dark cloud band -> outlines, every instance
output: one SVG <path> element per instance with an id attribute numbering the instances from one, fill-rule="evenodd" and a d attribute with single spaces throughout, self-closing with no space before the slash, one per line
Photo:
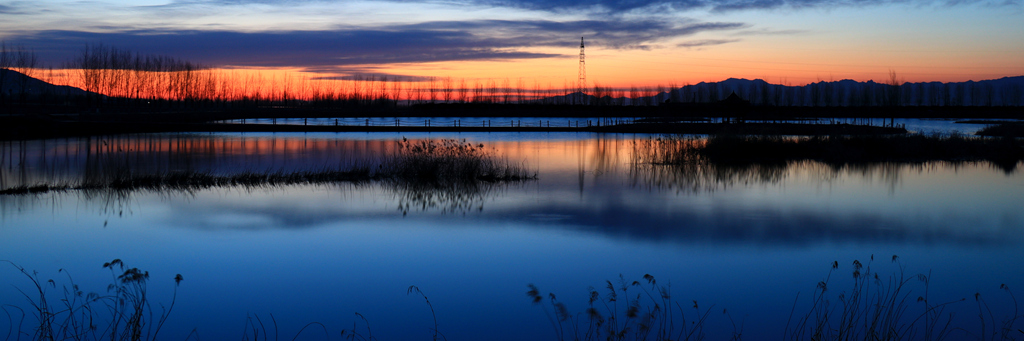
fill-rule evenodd
<path id="1" fill-rule="evenodd" d="M 650 20 L 643 21 L 595 20 L 563 22 L 536 20 L 526 21 L 479 20 L 430 22 L 382 27 L 361 27 L 316 31 L 248 32 L 187 30 L 129 30 L 98 33 L 94 32 L 55 30 L 23 33 L 8 41 L 33 48 L 46 62 L 57 63 L 73 59 L 87 44 L 103 44 L 146 54 L 166 55 L 215 66 L 243 66 L 329 68 L 337 66 L 475 60 L 505 60 L 556 57 L 560 54 L 528 52 L 530 47 L 575 47 L 579 36 L 586 36 L 591 45 L 619 48 L 640 48 L 667 39 L 709 31 L 743 29 L 746 24 L 695 22 L 674 23 Z"/>

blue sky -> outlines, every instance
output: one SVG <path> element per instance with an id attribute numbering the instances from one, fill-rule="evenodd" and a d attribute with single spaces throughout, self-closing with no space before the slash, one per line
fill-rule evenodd
<path id="1" fill-rule="evenodd" d="M 579 36 L 588 38 L 588 75 L 607 84 L 716 81 L 730 77 L 757 78 L 797 84 L 823 79 L 881 79 L 894 69 L 910 81 L 955 81 L 988 79 L 1024 74 L 1024 6 L 1017 0 L 976 0 L 954 1 L 900 0 L 827 1 L 819 0 L 465 0 L 431 1 L 204 0 L 78 1 L 45 0 L 41 1 L 0 1 L 0 40 L 34 49 L 51 66 L 71 59 L 87 44 L 103 44 L 145 53 L 168 55 L 219 67 L 242 68 L 277 68 L 333 75 L 360 73 L 488 78 L 524 77 L 555 84 L 575 77 Z"/>

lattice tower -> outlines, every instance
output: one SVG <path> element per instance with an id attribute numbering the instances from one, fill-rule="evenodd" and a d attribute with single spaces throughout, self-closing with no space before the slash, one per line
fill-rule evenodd
<path id="1" fill-rule="evenodd" d="M 578 97 L 577 104 L 583 104 L 586 98 L 586 94 L 587 85 L 586 76 L 585 53 L 584 48 L 585 46 L 583 37 L 581 37 L 580 52 L 579 61 L 578 78 L 577 99 Z"/>

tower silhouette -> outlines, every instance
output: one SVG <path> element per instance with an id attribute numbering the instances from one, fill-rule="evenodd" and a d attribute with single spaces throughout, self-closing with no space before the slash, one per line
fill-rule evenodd
<path id="1" fill-rule="evenodd" d="M 576 97 L 577 97 L 576 104 L 584 104 L 586 97 L 585 92 L 587 88 L 586 74 L 585 55 L 584 48 L 585 46 L 583 37 L 581 37 L 580 52 L 579 62 L 578 77 L 578 81 Z"/>

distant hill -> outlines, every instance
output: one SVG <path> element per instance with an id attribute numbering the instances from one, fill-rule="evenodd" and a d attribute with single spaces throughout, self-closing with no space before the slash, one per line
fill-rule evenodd
<path id="1" fill-rule="evenodd" d="M 91 93 L 76 87 L 55 85 L 10 69 L 0 69 L 0 90 L 4 95 L 11 96 L 19 95 L 23 93 L 33 97 L 43 95 L 80 96 L 86 95 Z"/>
<path id="2" fill-rule="evenodd" d="M 870 81 L 860 82 L 852 80 L 822 81 L 801 86 L 772 84 L 760 79 L 749 80 L 732 78 L 717 82 L 703 82 L 674 89 L 664 89 L 657 93 L 648 88 L 640 92 L 650 94 L 630 100 L 628 91 L 619 91 L 603 97 L 605 101 L 630 105 L 634 102 L 647 103 L 713 103 L 723 100 L 733 93 L 755 105 L 792 106 L 997 106 L 1024 106 L 1024 75 L 990 80 L 949 83 L 934 82 L 904 83 L 897 86 Z M 557 102 L 562 101 L 579 100 L 578 93 L 549 98 Z M 597 99 L 589 93 L 585 100 L 593 102 Z"/>

